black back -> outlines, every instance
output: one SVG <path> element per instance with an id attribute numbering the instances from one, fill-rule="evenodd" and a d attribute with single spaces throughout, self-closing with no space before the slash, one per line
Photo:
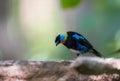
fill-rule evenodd
<path id="1" fill-rule="evenodd" d="M 68 33 L 67 31 L 68 37 L 73 38 L 72 36 L 75 34 L 76 34 L 83 37 L 85 39 L 83 40 L 84 39 L 79 39 L 78 42 L 83 45 L 89 48 L 89 49 L 93 49 L 93 47 L 85 37 L 78 33 L 72 31 L 68 31 Z"/>

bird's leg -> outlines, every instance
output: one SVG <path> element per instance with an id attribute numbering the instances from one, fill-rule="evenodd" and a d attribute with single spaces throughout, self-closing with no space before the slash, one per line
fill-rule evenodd
<path id="1" fill-rule="evenodd" d="M 75 54 L 78 56 L 72 60 L 68 60 L 71 62 L 74 62 L 77 58 L 78 57 L 81 55 L 79 53 Z"/>
<path id="2" fill-rule="evenodd" d="M 77 53 L 77 57 L 81 54 Z"/>

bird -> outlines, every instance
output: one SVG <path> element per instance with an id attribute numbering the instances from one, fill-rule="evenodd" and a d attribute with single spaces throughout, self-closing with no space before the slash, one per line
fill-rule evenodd
<path id="1" fill-rule="evenodd" d="M 57 47 L 59 44 L 63 44 L 65 46 L 77 55 L 78 56 L 76 57 L 81 56 L 87 53 L 91 53 L 98 57 L 102 57 L 101 53 L 100 53 L 95 49 L 94 48 L 86 38 L 82 35 L 76 32 L 72 31 L 68 31 L 62 34 L 58 34 L 55 38 L 55 43 Z"/>

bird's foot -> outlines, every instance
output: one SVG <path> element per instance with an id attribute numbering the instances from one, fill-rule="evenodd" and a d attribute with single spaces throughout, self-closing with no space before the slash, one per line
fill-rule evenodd
<path id="1" fill-rule="evenodd" d="M 77 57 L 81 54 L 77 53 Z"/>

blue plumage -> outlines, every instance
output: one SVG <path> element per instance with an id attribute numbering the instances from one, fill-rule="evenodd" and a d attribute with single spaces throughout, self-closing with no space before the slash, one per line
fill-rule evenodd
<path id="1" fill-rule="evenodd" d="M 60 34 L 60 40 L 64 40 L 65 36 L 62 34 Z"/>
<path id="2" fill-rule="evenodd" d="M 87 47 L 80 44 L 77 44 L 76 50 L 78 50 L 84 53 L 85 52 L 89 51 L 89 49 Z"/>
<path id="3" fill-rule="evenodd" d="M 84 40 L 84 37 L 82 36 L 80 36 L 76 34 L 75 33 L 72 37 L 76 38 L 77 40 L 82 39 Z"/>
<path id="4" fill-rule="evenodd" d="M 67 47 L 69 49 L 76 53 L 77 53 L 78 57 L 81 53 L 82 54 L 86 53 L 91 52 L 97 56 L 100 57 L 102 57 L 100 53 L 93 48 L 93 47 L 85 37 L 80 34 L 75 32 L 70 31 L 65 34 L 60 34 L 56 37 L 55 42 L 57 46 L 60 42 L 61 43 Z"/>

